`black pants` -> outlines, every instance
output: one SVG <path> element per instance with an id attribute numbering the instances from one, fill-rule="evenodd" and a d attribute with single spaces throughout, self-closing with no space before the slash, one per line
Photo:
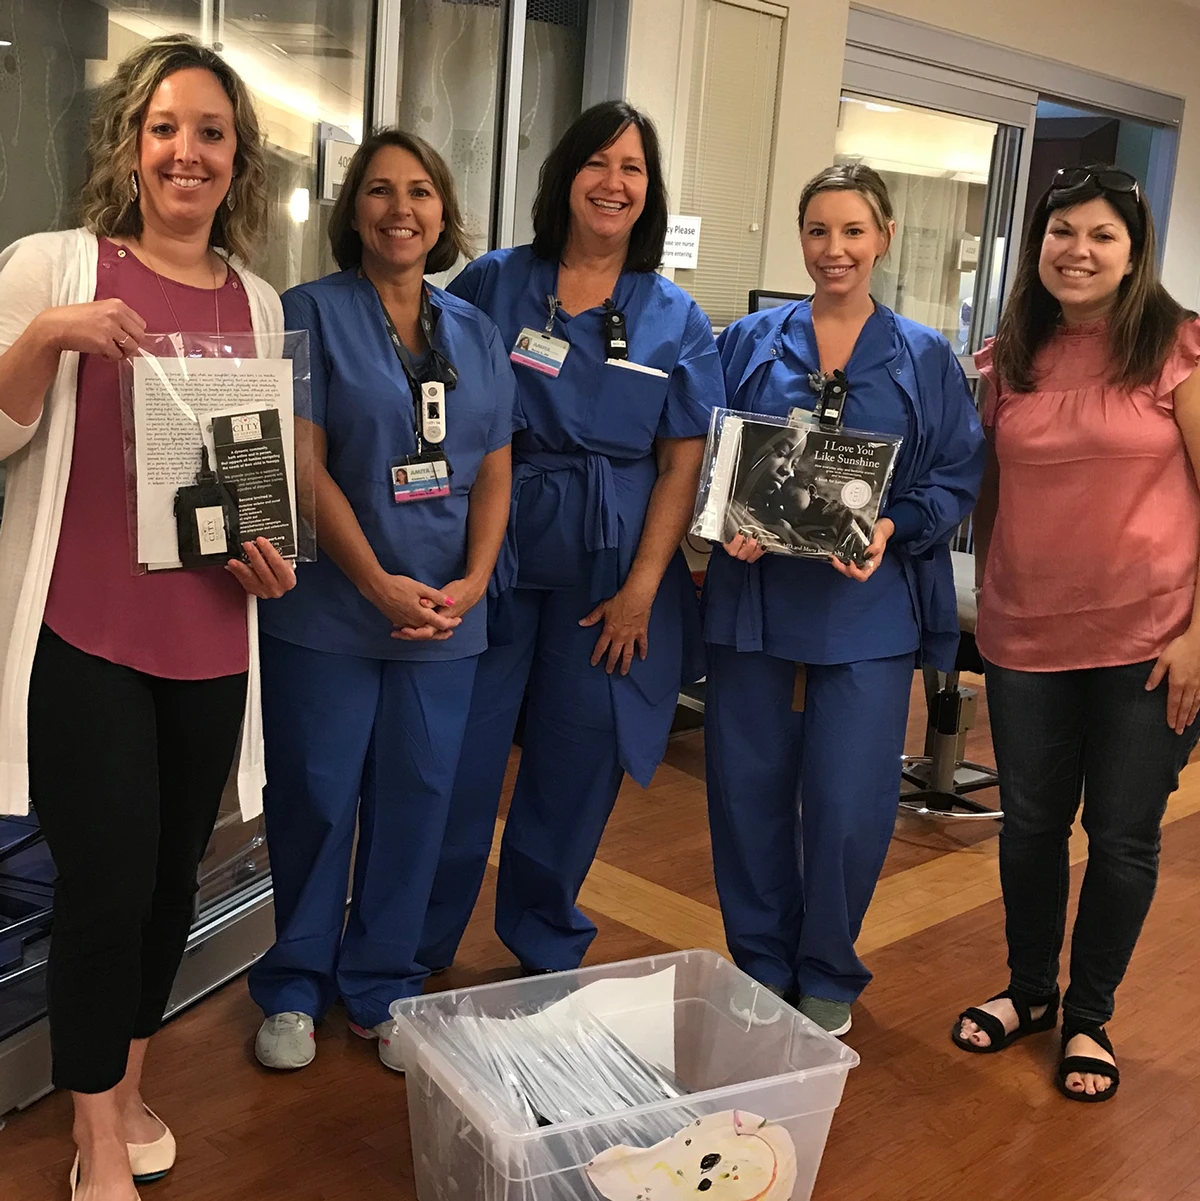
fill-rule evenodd
<path id="1" fill-rule="evenodd" d="M 1089 839 L 1089 854 L 1072 938 L 1069 987 L 1064 999 L 1064 1016 L 1078 1023 L 1103 1023 L 1112 1016 L 1115 990 L 1123 978 L 1153 898 L 1157 882 L 1162 816 L 1200 732 L 1200 719 L 1179 736 L 1166 721 L 1167 683 L 1148 693 L 1144 687 L 1154 661 L 1124 666 L 1061 672 L 1034 673 L 987 666 L 988 705 L 1005 817 L 1000 838 L 1000 872 L 1005 905 L 1011 987 L 1037 998 L 1050 996 L 1056 987 L 1065 928 L 1069 879 L 1068 837 L 1082 796 L 1082 823 Z"/>
<path id="2" fill-rule="evenodd" d="M 150 1037 L 160 1025 L 193 918 L 198 867 L 211 834 L 237 744 L 245 704 L 246 674 L 199 681 L 158 679 L 79 651 L 43 626 L 32 673 L 29 700 L 30 795 L 57 869 L 47 987 L 55 1086 L 85 1094 L 114 1088 L 124 1076 L 130 1039 Z"/>

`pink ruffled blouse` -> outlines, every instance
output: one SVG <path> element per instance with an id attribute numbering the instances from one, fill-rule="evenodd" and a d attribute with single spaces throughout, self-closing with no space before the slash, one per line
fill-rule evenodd
<path id="1" fill-rule="evenodd" d="M 1200 551 L 1200 494 L 1173 408 L 1173 391 L 1200 364 L 1200 319 L 1182 325 L 1174 349 L 1156 382 L 1132 390 L 1111 384 L 1105 323 L 1061 329 L 1036 358 L 1036 392 L 1007 393 L 996 382 L 990 343 L 975 355 L 980 372 L 992 385 L 982 421 L 993 440 L 1000 470 L 999 502 L 978 609 L 976 642 L 984 658 L 1007 669 L 1053 671 L 1131 664 L 1156 658 L 1191 622 Z"/>

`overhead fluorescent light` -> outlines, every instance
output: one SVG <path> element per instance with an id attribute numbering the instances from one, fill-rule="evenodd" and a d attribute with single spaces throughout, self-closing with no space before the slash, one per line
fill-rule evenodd
<path id="1" fill-rule="evenodd" d="M 841 103 L 861 105 L 869 111 L 884 113 L 893 113 L 902 111 L 900 108 L 878 102 L 870 101 L 853 96 L 843 95 L 840 97 Z"/>

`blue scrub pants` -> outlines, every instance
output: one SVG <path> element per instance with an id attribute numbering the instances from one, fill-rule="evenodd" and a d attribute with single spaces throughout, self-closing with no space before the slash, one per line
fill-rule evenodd
<path id="1" fill-rule="evenodd" d="M 419 961 L 433 971 L 450 965 L 472 912 L 485 872 L 516 722 L 528 681 L 528 696 L 522 754 L 503 839 L 497 888 L 495 928 L 502 941 L 526 968 L 563 970 L 578 967 L 597 929 L 575 906 L 577 896 L 592 863 L 624 774 L 619 757 L 612 682 L 603 667 L 589 664 L 601 627 L 581 628 L 578 623 L 594 607 L 587 587 L 556 590 L 514 589 L 511 642 L 490 646 L 480 659 L 441 858 L 427 914 Z"/>
<path id="2" fill-rule="evenodd" d="M 371 659 L 316 651 L 263 635 L 260 644 L 267 781 L 264 803 L 275 900 L 276 942 L 250 973 L 250 994 L 266 1015 L 293 1010 L 320 1019 L 340 994 L 352 1021 L 370 1028 L 386 1020 L 393 1000 L 419 994 L 428 972 L 417 960 L 417 946 L 442 841 L 478 658 L 416 662 Z M 354 856 L 352 903 L 347 921 L 345 900 Z"/>
<path id="3" fill-rule="evenodd" d="M 914 667 L 914 655 L 836 665 L 808 665 L 805 711 L 792 711 L 796 664 L 767 654 L 709 644 L 705 729 L 708 796 L 715 874 L 728 945 L 737 965 L 765 985 L 842 1002 L 853 1002 L 872 978 L 853 948 L 884 861 L 896 819 L 902 756 Z"/>

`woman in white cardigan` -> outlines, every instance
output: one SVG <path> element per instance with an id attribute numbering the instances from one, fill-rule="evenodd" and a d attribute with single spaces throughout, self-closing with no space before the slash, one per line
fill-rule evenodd
<path id="1" fill-rule="evenodd" d="M 69 1186 L 79 1201 L 133 1201 L 137 1182 L 163 1176 L 174 1163 L 175 1139 L 141 1099 L 141 1076 L 148 1040 L 158 1028 L 190 928 L 198 868 L 240 740 L 237 777 L 245 816 L 260 810 L 263 775 L 257 681 L 256 598 L 279 597 L 296 583 L 293 568 L 263 539 L 220 568 L 136 575 L 130 570 L 118 363 L 137 355 L 148 335 L 186 331 L 269 334 L 283 331 L 279 297 L 239 262 L 261 237 L 266 217 L 265 169 L 260 134 L 245 85 L 217 55 L 188 37 L 171 36 L 146 43 L 125 60 L 99 96 L 91 134 L 81 229 L 24 238 L 0 254 L 0 457 L 7 461 L 7 494 L 0 534 L 0 813 L 24 813 L 31 799 L 58 872 L 47 986 L 55 1083 L 74 1094 L 76 1157 Z"/>

